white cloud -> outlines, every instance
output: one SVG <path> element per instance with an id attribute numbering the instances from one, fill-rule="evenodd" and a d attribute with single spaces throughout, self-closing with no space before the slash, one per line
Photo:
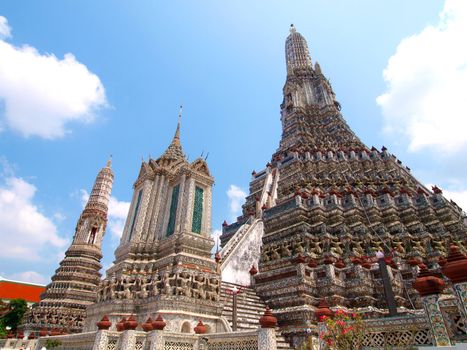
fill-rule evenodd
<path id="1" fill-rule="evenodd" d="M 215 229 L 211 234 L 212 239 L 214 240 L 214 244 L 211 250 L 211 253 L 214 254 L 217 250 L 217 249 L 221 250 L 222 249 L 220 245 L 220 237 L 222 234 L 222 230 L 218 229 Z"/>
<path id="2" fill-rule="evenodd" d="M 66 218 L 66 217 L 63 213 L 59 212 L 57 212 L 53 214 L 55 220 L 60 222 L 65 220 Z"/>
<path id="3" fill-rule="evenodd" d="M 386 92 L 377 98 L 377 103 L 381 106 L 385 120 L 385 131 L 403 134 L 409 141 L 409 150 L 416 151 L 429 147 L 437 151 L 453 153 L 460 151 L 467 143 L 467 119 L 465 113 L 467 109 L 467 48 L 465 44 L 467 32 L 467 0 L 446 0 L 437 25 L 425 27 L 421 32 L 406 38 L 400 42 L 394 55 L 390 58 L 383 75 L 388 87 Z"/>
<path id="4" fill-rule="evenodd" d="M 37 261 L 43 258 L 43 249 L 52 247 L 57 248 L 62 248 L 66 245 L 67 241 L 59 236 L 57 232 L 57 228 L 53 221 L 42 213 L 33 201 L 36 190 L 35 186 L 20 178 L 11 176 L 5 179 L 4 184 L 0 184 L 0 240 L 2 244 L 2 249 L 0 249 L 0 258 L 5 258 L 17 260 L 30 260 Z"/>
<path id="5" fill-rule="evenodd" d="M 45 285 L 50 281 L 42 275 L 37 272 L 33 271 L 24 271 L 26 272 L 21 272 L 12 274 L 8 276 L 8 279 L 20 281 L 33 283 Z"/>
<path id="6" fill-rule="evenodd" d="M 108 212 L 108 229 L 112 235 L 114 237 L 119 239 L 122 235 L 125 223 L 126 218 L 130 207 L 130 202 L 123 201 L 119 201 L 116 197 L 112 196 L 109 201 Z M 86 190 L 82 189 L 80 190 L 81 196 L 81 200 L 83 208 L 85 206 L 89 198 L 89 194 Z"/>
<path id="7" fill-rule="evenodd" d="M 7 127 L 25 136 L 37 136 L 47 139 L 54 139 L 63 137 L 68 133 L 67 124 L 71 122 L 89 123 L 95 119 L 94 111 L 107 105 L 104 88 L 98 76 L 89 71 L 85 65 L 77 61 L 74 55 L 70 53 L 65 54 L 63 59 L 57 58 L 54 54 L 46 53 L 42 54 L 33 47 L 26 45 L 17 47 L 0 39 L 0 100 L 3 100 L 5 107 L 4 121 L 2 127 Z M 9 33 L 5 28 L 9 28 L 5 19 L 2 25 L 0 20 L 0 32 Z"/>
<path id="8" fill-rule="evenodd" d="M 443 190 L 443 194 L 446 198 L 454 201 L 458 206 L 462 208 L 462 210 L 467 212 L 467 190 L 462 190 L 458 191 L 454 190 Z"/>
<path id="9" fill-rule="evenodd" d="M 122 201 L 120 201 L 116 198 L 112 196 L 111 197 L 109 201 L 109 216 L 116 218 L 125 219 L 126 219 L 129 209 L 130 206 L 130 202 Z"/>
<path id="10" fill-rule="evenodd" d="M 222 230 L 218 229 L 215 229 L 211 234 L 211 236 L 214 240 L 215 244 L 214 248 L 215 248 L 217 243 L 218 243 L 219 239 L 222 234 Z M 220 246 L 220 241 L 219 244 Z"/>
<path id="11" fill-rule="evenodd" d="M 238 217 L 241 213 L 242 207 L 243 202 L 244 202 L 247 195 L 241 188 L 235 185 L 230 185 L 229 190 L 228 188 L 227 195 L 229 200 L 229 204 L 231 219 L 232 221 L 236 221 L 237 215 Z"/>
<path id="12" fill-rule="evenodd" d="M 3 16 L 0 16 L 0 39 L 11 37 L 11 29 L 8 23 L 8 19 Z"/>

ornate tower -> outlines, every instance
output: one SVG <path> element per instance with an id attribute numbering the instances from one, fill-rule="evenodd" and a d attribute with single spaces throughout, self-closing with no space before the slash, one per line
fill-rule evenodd
<path id="1" fill-rule="evenodd" d="M 155 317 L 157 312 L 164 312 L 169 328 L 174 331 L 192 330 L 199 318 L 214 330 L 222 326 L 218 319 L 221 312 L 219 304 L 220 277 L 216 270 L 216 264 L 211 257 L 211 250 L 214 243 L 211 237 L 211 207 L 213 179 L 205 161 L 200 158 L 191 163 L 185 158 L 180 141 L 180 119 L 174 137 L 165 152 L 157 159 L 142 162 L 137 180 L 134 185 L 134 193 L 120 244 L 115 252 L 115 264 L 107 272 L 107 277 L 101 284 L 98 296 L 98 303 L 89 307 L 86 330 L 95 329 L 95 322 L 107 313 L 114 324 L 123 316 L 135 314 L 142 323 L 150 316 Z"/>
<path id="2" fill-rule="evenodd" d="M 86 307 L 94 302 L 101 275 L 99 271 L 102 267 L 100 261 L 102 257 L 101 246 L 107 223 L 108 204 L 111 192 L 114 175 L 111 169 L 111 160 L 108 160 L 106 167 L 102 168 L 98 174 L 88 201 L 78 221 L 72 243 L 52 278 L 52 282 L 46 287 L 46 291 L 41 296 L 41 301 L 26 315 L 24 327 L 32 331 L 36 331 L 44 328 L 49 329 L 56 329 L 63 332 L 80 332 L 83 326 Z"/>
<path id="3" fill-rule="evenodd" d="M 417 274 L 417 265 L 423 262 L 438 269 L 438 259 L 446 255 L 450 243 L 462 248 L 466 243 L 466 230 L 461 209 L 443 197 L 441 190 L 435 186 L 430 190 L 413 177 L 409 169 L 384 147 L 380 150 L 366 147 L 350 129 L 340 113 L 340 108 L 330 84 L 323 74 L 318 63 L 313 66 L 306 41 L 292 26 L 285 46 L 287 74 L 281 107 L 282 137 L 278 148 L 264 170 L 251 174 L 250 191 L 237 222 L 223 227 L 222 243 L 225 247 L 236 234 L 248 235 L 247 223 L 252 219 L 263 222 L 262 249 L 258 258 L 259 272 L 255 277 L 255 290 L 274 309 L 283 333 L 296 337 L 310 329 L 317 330 L 314 310 L 320 299 L 324 298 L 332 305 L 339 305 L 350 308 L 373 308 L 372 315 L 388 313 L 381 274 L 374 254 L 381 250 L 386 256 L 389 277 L 399 312 L 421 307 L 418 295 L 411 285 Z"/>

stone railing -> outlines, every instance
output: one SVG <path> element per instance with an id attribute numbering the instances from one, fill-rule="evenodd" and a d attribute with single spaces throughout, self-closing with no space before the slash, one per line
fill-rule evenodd
<path id="1" fill-rule="evenodd" d="M 258 328 L 257 330 L 236 332 L 201 334 L 168 332 L 161 330 L 154 330 L 149 332 L 130 330 L 126 330 L 121 332 L 105 330 L 77 334 L 43 337 L 33 340 L 23 340 L 15 339 L 1 340 L 0 349 L 24 349 L 39 350 L 47 346 L 47 341 L 57 341 L 55 350 L 276 350 L 275 328 Z"/>
<path id="2" fill-rule="evenodd" d="M 37 340 L 17 339 L 1 339 L 0 342 L 0 349 L 34 349 L 36 346 Z"/>
<path id="3" fill-rule="evenodd" d="M 246 331 L 231 333 L 225 333 L 209 334 L 204 340 L 206 345 L 205 346 L 206 350 L 258 350 L 258 333 L 255 329 L 255 331 Z"/>
<path id="4" fill-rule="evenodd" d="M 361 348 L 354 343 L 355 348 L 367 350 L 394 349 L 404 350 L 405 349 L 413 349 L 422 346 L 431 346 L 434 344 L 429 323 L 425 316 L 415 315 L 402 316 L 381 318 L 376 318 L 364 320 L 364 333 L 361 337 Z M 324 323 L 319 323 L 318 327 L 320 335 L 327 331 Z M 320 345 L 320 350 L 328 349 L 322 341 Z"/>
<path id="5" fill-rule="evenodd" d="M 365 327 L 366 331 L 363 337 L 362 344 L 365 349 L 374 349 L 397 348 L 420 346 L 428 346 L 433 344 L 431 333 L 430 326 L 427 320 L 424 316 L 414 316 L 404 316 L 387 318 L 373 319 L 365 321 Z"/>
<path id="6" fill-rule="evenodd" d="M 68 335 L 62 335 L 50 337 L 40 337 L 37 341 L 35 349 L 39 350 L 47 346 L 47 340 L 55 340 L 59 342 L 59 345 L 53 349 L 60 350 L 68 349 L 79 350 L 88 350 L 92 349 L 95 342 L 97 332 L 92 332 L 81 333 Z M 28 347 L 29 348 L 34 349 L 34 347 Z"/>
<path id="7" fill-rule="evenodd" d="M 160 349 L 169 350 L 195 350 L 200 349 L 199 344 L 201 336 L 192 334 L 183 333 L 163 332 L 161 341 L 161 345 L 164 347 Z"/>
<path id="8" fill-rule="evenodd" d="M 250 217 L 243 225 L 228 242 L 223 248 L 221 252 L 222 262 L 221 261 L 221 266 L 225 264 L 231 254 L 232 251 L 237 247 L 239 243 L 249 230 L 254 224 L 254 222 L 252 222 L 252 218 Z"/>

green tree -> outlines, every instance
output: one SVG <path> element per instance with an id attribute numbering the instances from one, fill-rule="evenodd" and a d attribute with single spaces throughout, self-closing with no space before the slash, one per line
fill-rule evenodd
<path id="1" fill-rule="evenodd" d="M 12 331 L 15 332 L 17 328 L 20 324 L 22 320 L 24 314 L 27 310 L 27 302 L 23 299 L 14 299 L 10 301 L 10 306 L 11 310 L 3 316 L 0 320 L 1 327 L 4 329 L 8 326 L 11 327 Z"/>

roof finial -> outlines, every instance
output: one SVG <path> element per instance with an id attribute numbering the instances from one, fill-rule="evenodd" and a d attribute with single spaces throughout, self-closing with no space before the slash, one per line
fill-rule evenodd
<path id="1" fill-rule="evenodd" d="M 181 104 L 180 106 L 178 118 L 178 122 L 176 132 L 174 136 L 174 140 L 172 141 L 179 143 L 180 141 L 180 133 L 181 119 L 182 115 L 183 107 Z"/>
<path id="2" fill-rule="evenodd" d="M 111 168 L 112 162 L 112 154 L 110 154 L 109 159 L 107 161 L 106 166 L 107 168 Z"/>
<path id="3" fill-rule="evenodd" d="M 296 31 L 296 29 L 293 23 L 292 25 L 291 23 L 290 28 L 290 33 L 295 33 Z"/>

